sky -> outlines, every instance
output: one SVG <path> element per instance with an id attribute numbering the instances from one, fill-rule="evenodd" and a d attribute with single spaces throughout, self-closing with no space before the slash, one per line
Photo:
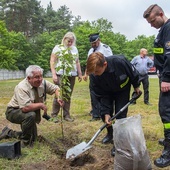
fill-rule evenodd
<path id="1" fill-rule="evenodd" d="M 53 9 L 57 11 L 61 6 L 66 5 L 72 13 L 73 16 L 81 16 L 81 20 L 84 21 L 88 20 L 91 21 L 95 21 L 101 18 L 103 18 L 109 20 L 107 21 L 112 23 L 114 33 L 119 33 L 125 35 L 128 40 L 132 40 L 134 39 L 139 35 L 144 35 L 148 36 L 157 35 L 158 31 L 158 30 L 152 27 L 147 23 L 146 19 L 143 18 L 143 13 L 149 6 L 153 4 L 157 4 L 162 7 L 167 17 L 170 18 L 170 0 L 51 0 L 51 1 L 53 8 Z M 50 1 L 50 0 L 40 0 L 41 2 L 41 7 L 46 8 Z"/>

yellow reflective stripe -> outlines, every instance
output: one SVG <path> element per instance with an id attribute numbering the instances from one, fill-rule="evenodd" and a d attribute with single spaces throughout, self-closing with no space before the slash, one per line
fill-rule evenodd
<path id="1" fill-rule="evenodd" d="M 129 82 L 129 77 L 127 77 L 126 81 L 119 86 L 122 88 Z"/>
<path id="2" fill-rule="evenodd" d="M 153 48 L 153 53 L 156 54 L 163 54 L 164 50 L 163 48 Z"/>
<path id="3" fill-rule="evenodd" d="M 170 123 L 164 123 L 164 129 L 170 129 Z"/>

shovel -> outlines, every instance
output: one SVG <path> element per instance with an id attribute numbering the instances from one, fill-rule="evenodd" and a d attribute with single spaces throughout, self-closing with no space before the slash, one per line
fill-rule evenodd
<path id="1" fill-rule="evenodd" d="M 79 155 L 83 153 L 93 147 L 91 145 L 98 136 L 103 129 L 109 125 L 105 123 L 105 124 L 100 127 L 100 129 L 99 129 L 88 143 L 84 142 L 81 143 L 69 149 L 66 154 L 66 159 L 68 159 L 72 160 L 78 156 Z M 120 111 L 111 118 L 110 117 L 110 121 L 114 120 L 117 116 L 121 114 L 125 109 L 137 99 L 141 96 L 142 92 L 140 90 L 140 94 L 139 92 L 138 96 L 136 92 L 133 92 L 132 97 L 132 98 Z"/>

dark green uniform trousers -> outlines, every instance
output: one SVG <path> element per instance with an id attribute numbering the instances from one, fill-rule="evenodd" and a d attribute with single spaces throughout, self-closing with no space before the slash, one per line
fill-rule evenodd
<path id="1" fill-rule="evenodd" d="M 25 143 L 30 144 L 36 140 L 37 136 L 36 116 L 36 113 L 34 112 L 23 113 L 21 109 L 17 108 L 8 107 L 5 114 L 6 114 L 7 121 L 8 120 L 12 123 L 20 124 L 21 126 L 21 132 L 12 131 L 11 136 L 12 137 L 22 140 Z"/>

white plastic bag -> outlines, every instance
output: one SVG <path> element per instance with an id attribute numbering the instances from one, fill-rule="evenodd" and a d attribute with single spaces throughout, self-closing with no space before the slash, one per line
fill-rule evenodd
<path id="1" fill-rule="evenodd" d="M 115 149 L 116 149 L 114 161 L 114 170 L 152 170 L 151 163 L 147 150 L 144 136 L 141 124 L 141 116 L 139 115 L 135 115 L 137 116 L 134 116 L 122 119 L 117 119 L 113 125 L 113 134 Z"/>

